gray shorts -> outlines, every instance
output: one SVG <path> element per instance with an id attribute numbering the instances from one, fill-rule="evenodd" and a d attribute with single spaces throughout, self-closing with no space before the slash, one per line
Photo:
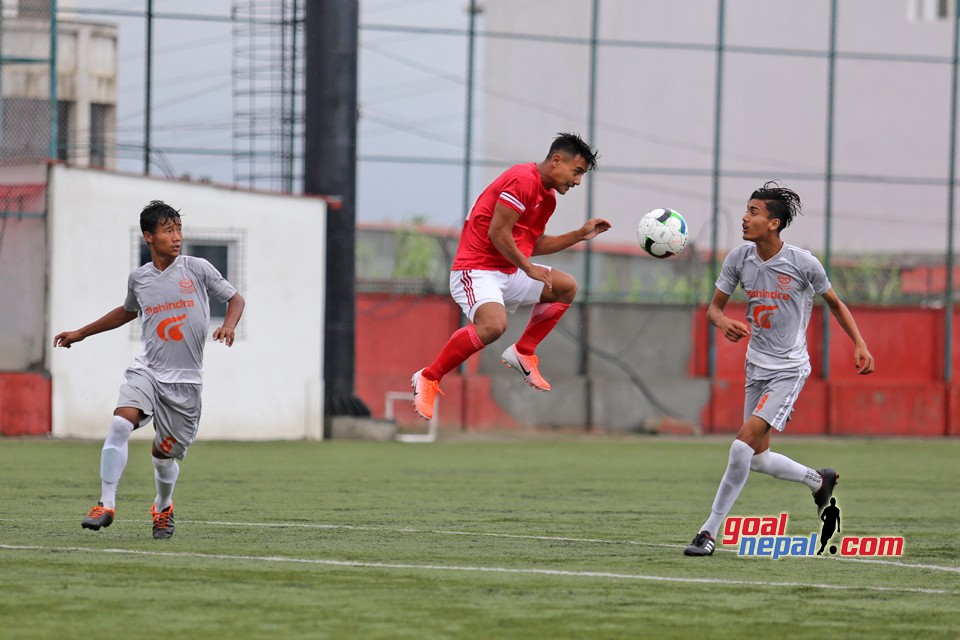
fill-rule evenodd
<path id="1" fill-rule="evenodd" d="M 125 372 L 126 383 L 120 386 L 117 407 L 135 407 L 146 415 L 135 429 L 145 426 L 153 419 L 155 432 L 154 442 L 159 450 L 168 456 L 183 459 L 188 448 L 196 438 L 201 412 L 201 397 L 202 385 L 179 383 L 161 383 L 147 370 L 129 367 Z"/>
<path id="2" fill-rule="evenodd" d="M 808 363 L 802 367 L 784 370 L 769 370 L 747 362 L 745 366 L 745 386 L 744 423 L 753 415 L 760 417 L 776 430 L 782 432 L 792 412 L 797 398 L 812 369 Z"/>

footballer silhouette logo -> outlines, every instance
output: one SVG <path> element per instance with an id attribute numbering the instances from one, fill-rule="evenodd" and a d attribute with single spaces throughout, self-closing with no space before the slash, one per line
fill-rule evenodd
<path id="1" fill-rule="evenodd" d="M 182 341 L 184 338 L 182 331 L 182 325 L 187 316 L 184 313 L 183 315 L 175 316 L 168 318 L 160 322 L 157 328 L 157 334 L 162 340 L 167 341 L 171 340 L 176 341 Z"/>

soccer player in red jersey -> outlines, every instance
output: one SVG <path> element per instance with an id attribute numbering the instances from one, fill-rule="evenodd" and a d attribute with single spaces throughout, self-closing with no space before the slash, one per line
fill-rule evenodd
<path id="1" fill-rule="evenodd" d="M 611 228 L 611 224 L 603 218 L 591 218 L 580 228 L 558 236 L 545 235 L 545 227 L 556 207 L 556 192 L 563 194 L 579 184 L 586 173 L 596 167 L 597 152 L 576 134 L 563 133 L 554 138 L 545 160 L 511 166 L 482 192 L 464 223 L 450 278 L 450 293 L 472 323 L 454 332 L 435 360 L 412 375 L 415 410 L 425 419 L 432 419 L 440 381 L 445 374 L 503 335 L 507 327 L 507 312 L 513 312 L 522 304 L 533 304 L 530 320 L 519 340 L 502 353 L 503 362 L 518 372 L 529 385 L 541 391 L 550 391 L 550 385 L 540 374 L 535 348 L 558 323 L 575 298 L 577 285 L 569 274 L 532 262 L 531 257 L 559 252 L 579 242 L 589 240 Z"/>

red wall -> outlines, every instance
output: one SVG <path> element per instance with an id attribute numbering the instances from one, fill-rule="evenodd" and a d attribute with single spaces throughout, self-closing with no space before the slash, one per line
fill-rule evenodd
<path id="1" fill-rule="evenodd" d="M 361 294 L 357 297 L 355 394 L 364 401 L 375 417 L 382 418 L 385 414 L 386 392 L 410 392 L 410 377 L 416 371 L 430 364 L 443 347 L 452 333 L 460 327 L 460 311 L 448 295 L 436 296 L 374 294 Z M 436 417 L 440 425 L 476 429 L 518 426 L 517 422 L 491 399 L 489 378 L 478 373 L 479 358 L 473 357 L 466 362 L 466 376 L 455 372 L 444 377 L 441 387 L 444 394 L 438 398 Z M 394 401 L 395 420 L 401 425 L 423 425 L 424 421 L 413 412 L 411 401 Z M 463 403 L 464 397 L 469 397 L 471 402 Z"/>
<path id="2" fill-rule="evenodd" d="M 804 387 L 789 427 L 789 433 L 861 435 L 916 435 L 927 436 L 960 435 L 960 383 L 943 383 L 943 311 L 934 309 L 854 307 L 850 309 L 877 363 L 876 371 L 868 376 L 858 375 L 853 362 L 853 343 L 831 317 L 829 381 L 822 378 L 822 307 L 815 307 L 807 335 L 813 372 Z M 736 431 L 743 422 L 743 368 L 747 341 L 732 343 L 711 327 L 715 333 L 716 353 L 716 374 L 711 401 L 703 413 L 703 424 L 708 431 Z M 707 330 L 704 307 L 693 310 L 695 348 L 689 371 L 696 376 L 707 376 Z M 960 328 L 956 317 L 952 329 L 952 365 L 955 373 L 960 373 Z M 738 318 L 745 318 L 745 305 L 730 303 L 725 313 Z"/>
<path id="3" fill-rule="evenodd" d="M 49 434 L 51 430 L 51 387 L 49 378 L 42 374 L 13 372 L 9 373 L 0 373 L 0 435 L 8 436 L 37 435 Z"/>
<path id="4" fill-rule="evenodd" d="M 831 320 L 830 380 L 822 380 L 822 308 L 816 307 L 807 336 L 814 371 L 798 400 L 788 433 L 855 435 L 960 435 L 960 382 L 943 383 L 942 309 L 852 307 L 852 312 L 878 364 L 874 375 L 858 376 L 853 366 L 851 342 L 836 322 Z M 384 417 L 387 391 L 408 392 L 411 373 L 429 364 L 459 325 L 460 311 L 447 296 L 360 294 L 357 298 L 356 353 L 356 392 L 376 417 Z M 490 381 L 478 372 L 478 357 L 467 361 L 466 375 L 450 374 L 444 380 L 437 414 L 441 426 L 477 429 L 518 426 L 517 422 L 490 398 Z M 0 373 L 0 435 L 48 435 L 51 427 L 49 378 L 36 373 Z M 702 414 L 706 431 L 731 432 L 739 428 L 743 418 L 743 366 L 746 342 L 730 343 L 716 331 L 716 372 L 711 399 Z M 707 376 L 707 327 L 704 308 L 696 308 L 694 314 L 694 346 L 689 368 L 691 377 Z M 400 425 L 423 425 L 422 420 L 413 413 L 408 400 L 394 402 L 395 417 Z M 952 363 L 955 378 L 960 379 L 960 316 L 953 322 Z M 730 303 L 726 313 L 743 318 L 746 306 Z M 470 403 L 462 402 L 469 393 Z"/>
<path id="5" fill-rule="evenodd" d="M 830 380 L 822 379 L 822 307 L 816 307 L 807 333 L 813 371 L 798 401 L 788 432 L 795 434 L 880 435 L 960 435 L 960 382 L 949 385 L 943 382 L 942 309 L 852 307 L 853 314 L 877 362 L 877 370 L 869 376 L 859 376 L 853 364 L 853 344 L 831 317 Z M 383 294 L 360 294 L 357 305 L 357 393 L 377 417 L 384 416 L 386 391 L 408 391 L 410 374 L 429 363 L 459 324 L 459 310 L 447 296 L 394 296 Z M 466 377 L 454 374 L 445 377 L 438 412 L 441 425 L 473 429 L 512 426 L 517 423 L 489 397 L 489 381 L 477 371 L 478 358 L 469 359 Z M 716 372 L 711 399 L 703 412 L 703 424 L 708 432 L 735 432 L 743 422 L 743 367 L 747 341 L 732 344 L 716 332 Z M 694 309 L 694 346 L 689 368 L 691 377 L 707 376 L 707 329 L 704 307 Z M 953 324 L 953 364 L 956 377 L 960 379 L 960 316 Z M 400 424 L 420 423 L 405 401 L 394 404 Z M 745 304 L 730 303 L 726 313 L 744 318 Z M 462 399 L 469 389 L 471 402 L 464 406 Z"/>

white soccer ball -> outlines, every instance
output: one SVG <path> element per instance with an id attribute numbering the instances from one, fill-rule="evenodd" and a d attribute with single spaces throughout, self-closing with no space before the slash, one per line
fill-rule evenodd
<path id="1" fill-rule="evenodd" d="M 688 229 L 687 224 L 682 215 L 672 209 L 660 208 L 649 212 L 641 218 L 637 231 L 639 244 L 650 255 L 657 258 L 668 258 L 681 252 L 686 245 Z"/>

